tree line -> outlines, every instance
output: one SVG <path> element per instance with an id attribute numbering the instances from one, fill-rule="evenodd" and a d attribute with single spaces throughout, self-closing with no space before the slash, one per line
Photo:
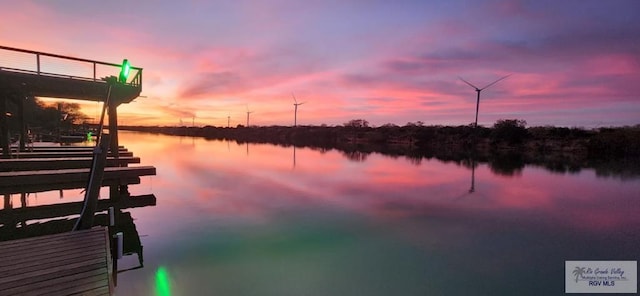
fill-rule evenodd
<path id="1" fill-rule="evenodd" d="M 61 132 L 68 132 L 78 129 L 90 118 L 80 111 L 80 105 L 76 103 L 60 102 L 47 103 L 36 98 L 24 99 L 24 114 L 19 114 L 18 106 L 14 104 L 7 104 L 7 111 L 9 131 L 12 136 L 20 133 L 21 127 L 20 116 L 24 115 L 24 122 L 28 131 L 34 134 L 41 134 L 46 135 Z"/>

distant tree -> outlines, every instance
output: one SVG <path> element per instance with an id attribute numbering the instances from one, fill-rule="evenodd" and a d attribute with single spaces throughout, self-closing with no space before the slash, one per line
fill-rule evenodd
<path id="1" fill-rule="evenodd" d="M 494 125 L 494 128 L 510 127 L 525 128 L 527 124 L 528 123 L 524 120 L 514 119 L 498 119 Z"/>
<path id="2" fill-rule="evenodd" d="M 345 127 L 349 127 L 362 128 L 369 127 L 369 123 L 367 120 L 361 119 L 353 119 L 345 123 L 344 124 Z"/>
<path id="3" fill-rule="evenodd" d="M 527 136 L 526 124 L 526 120 L 510 119 L 500 119 L 494 124 L 492 134 L 492 139 L 495 141 L 502 141 L 506 142 L 510 144 L 518 144 L 522 143 Z"/>
<path id="4" fill-rule="evenodd" d="M 420 121 L 416 121 L 418 122 L 413 123 L 415 122 L 406 122 L 408 123 L 404 126 L 416 127 L 415 126 L 421 127 L 424 126 L 424 122 Z"/>
<path id="5" fill-rule="evenodd" d="M 383 128 L 394 128 L 399 127 L 395 124 L 391 123 L 388 123 L 384 124 L 380 127 Z"/>
<path id="6" fill-rule="evenodd" d="M 24 110 L 25 122 L 28 128 L 42 132 L 51 132 L 56 131 L 61 128 L 64 129 L 69 129 L 76 125 L 81 124 L 89 118 L 80 111 L 80 105 L 76 103 L 69 103 L 65 102 L 55 103 L 46 103 L 36 98 L 27 98 L 23 101 L 24 105 Z M 19 131 L 18 120 L 12 120 L 9 127 L 14 131 Z M 13 104 L 9 104 L 8 109 L 9 113 L 17 114 L 17 107 Z"/>
<path id="7" fill-rule="evenodd" d="M 60 126 L 64 129 L 71 129 L 74 125 L 79 124 L 87 120 L 89 118 L 80 111 L 80 105 L 76 103 L 57 102 L 55 106 L 59 114 Z M 53 109 L 54 106 L 50 105 Z"/>

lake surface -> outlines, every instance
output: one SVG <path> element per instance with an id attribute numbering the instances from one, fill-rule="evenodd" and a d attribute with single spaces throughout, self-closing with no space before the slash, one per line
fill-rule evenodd
<path id="1" fill-rule="evenodd" d="M 376 154 L 357 157 L 333 150 L 327 151 L 259 144 L 250 144 L 127 132 L 121 132 L 121 143 L 142 158 L 142 164 L 157 166 L 157 177 L 142 177 L 142 184 L 129 187 L 132 194 L 156 194 L 158 205 L 130 210 L 144 247 L 144 268 L 120 273 L 117 295 L 549 295 L 564 294 L 564 260 L 639 260 L 640 253 L 640 180 L 632 178 L 600 177 L 591 169 L 569 174 L 554 173 L 541 168 L 528 166 L 514 176 L 497 175 L 484 163 L 474 169 L 451 162 L 446 163 L 433 159 L 419 161 Z M 62 199 L 57 192 L 29 197 L 29 204 L 82 200 L 80 191 L 67 191 Z M 137 266 L 137 259 L 135 255 L 121 259 L 120 269 Z"/>

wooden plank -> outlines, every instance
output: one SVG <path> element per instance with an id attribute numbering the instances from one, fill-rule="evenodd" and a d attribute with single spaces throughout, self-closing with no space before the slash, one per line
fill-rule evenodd
<path id="1" fill-rule="evenodd" d="M 13 249 L 19 248 L 20 250 L 36 253 L 41 253 L 54 252 L 56 248 L 75 248 L 74 244 L 77 245 L 84 245 L 92 243 L 96 241 L 96 237 L 85 236 L 79 237 L 67 237 L 61 236 L 54 239 L 29 241 L 28 243 L 12 244 L 8 241 L 4 242 L 0 245 L 0 249 L 4 252 L 9 252 Z M 2 254 L 2 258 L 10 261 L 11 258 L 17 258 L 16 255 L 12 255 L 8 254 Z M 35 254 L 31 254 L 29 255 L 35 256 Z"/>
<path id="2" fill-rule="evenodd" d="M 68 240 L 56 241 L 40 241 L 35 243 L 31 243 L 27 246 L 2 246 L 2 253 L 3 267 L 13 266 L 12 265 L 25 263 L 34 258 L 43 257 L 41 262 L 45 263 L 52 260 L 58 260 L 61 255 L 48 259 L 46 255 L 55 254 L 61 249 L 72 251 L 78 255 L 91 254 L 90 252 L 86 253 L 81 246 L 99 246 L 101 242 L 94 237 L 92 238 L 86 238 L 83 240 L 68 238 Z M 16 249 L 20 249 L 23 253 L 16 254 L 12 252 Z"/>
<path id="3" fill-rule="evenodd" d="M 66 277 L 60 277 L 48 280 L 30 284 L 30 285 L 17 286 L 3 291 L 2 292 L 8 295 L 17 295 L 32 294 L 37 293 L 37 291 L 46 290 L 52 286 L 63 284 L 70 281 L 92 281 L 96 279 L 102 279 L 105 275 L 105 273 L 107 277 L 109 275 L 104 270 L 98 269 L 88 271 L 86 272 L 73 274 Z"/>
<path id="4" fill-rule="evenodd" d="M 91 166 L 92 162 L 92 157 L 71 157 L 69 158 L 24 158 L 0 159 L 0 171 L 16 171 L 39 170 L 62 169 L 87 168 Z M 119 159 L 115 159 L 114 157 L 108 157 L 105 165 L 109 167 L 122 166 L 126 166 L 130 164 L 139 163 L 141 161 L 139 157 L 119 157 Z"/>
<path id="5" fill-rule="evenodd" d="M 73 239 L 78 236 L 90 237 L 92 235 L 84 234 L 79 231 L 70 231 L 59 234 L 46 235 L 29 238 L 22 239 L 2 242 L 0 244 L 0 249 L 6 246 L 10 246 L 19 247 L 27 245 L 36 244 L 44 242 L 54 242 L 59 240 L 62 241 L 69 240 Z"/>
<path id="6" fill-rule="evenodd" d="M 55 274 L 59 272 L 72 269 L 77 267 L 98 265 L 102 266 L 102 265 L 106 266 L 106 260 L 103 258 L 96 258 L 98 259 L 86 260 L 79 262 L 71 262 L 73 263 L 62 262 L 52 267 L 46 265 L 43 269 L 31 270 L 21 274 L 15 274 L 11 276 L 0 278 L 0 285 L 8 283 L 15 282 L 28 283 L 41 281 L 37 278 L 48 274 Z"/>
<path id="7" fill-rule="evenodd" d="M 99 289 L 108 289 L 107 281 L 106 280 L 107 274 L 104 274 L 97 278 L 98 279 L 93 279 L 81 281 L 70 281 L 63 284 L 58 285 L 53 288 L 44 289 L 41 291 L 48 295 L 57 295 L 63 293 L 69 295 L 73 295 L 78 294 L 83 295 L 92 294 L 90 295 L 100 294 Z"/>
<path id="8" fill-rule="evenodd" d="M 55 240 L 43 240 L 31 242 L 27 245 L 8 244 L 0 246 L 1 250 L 6 253 L 0 255 L 3 261 L 2 265 L 12 265 L 14 261 L 20 261 L 21 259 L 20 254 L 10 254 L 13 249 L 19 248 L 26 253 L 28 252 L 30 257 L 24 258 L 28 260 L 32 257 L 39 256 L 42 254 L 46 254 L 55 253 L 59 249 L 65 249 L 74 250 L 78 249 L 78 252 L 83 252 L 82 246 L 86 245 L 97 244 L 96 242 L 101 242 L 94 237 L 90 237 L 85 237 L 77 238 L 71 237 L 67 237 L 63 239 Z M 49 260 L 45 258 L 44 260 Z"/>
<path id="9" fill-rule="evenodd" d="M 0 295 L 39 295 L 43 294 L 68 295 L 79 293 L 88 295 L 111 294 L 112 286 L 109 268 L 109 244 L 107 227 L 98 227 L 84 231 L 78 231 L 40 237 L 0 243 L 3 255 L 9 254 L 2 261 L 5 266 L 0 269 Z M 9 258 L 20 258 L 10 266 L 3 262 Z M 42 255 L 43 250 L 47 250 L 47 258 Z"/>
<path id="10" fill-rule="evenodd" d="M 92 146 L 34 146 L 32 147 L 27 147 L 25 150 L 27 151 L 17 151 L 20 150 L 16 147 L 11 147 L 12 154 L 16 153 L 35 152 L 67 152 L 65 151 L 74 152 L 87 152 L 87 151 L 91 152 L 96 147 Z M 118 150 L 121 152 L 129 152 L 127 148 L 120 146 Z"/>
<path id="11" fill-rule="evenodd" d="M 48 250 L 47 256 L 38 256 L 42 261 L 34 261 L 30 254 L 25 250 L 23 257 L 15 260 L 11 257 L 10 262 L 13 265 L 4 266 L 0 272 L 0 279 L 15 274 L 23 274 L 43 269 L 53 268 L 60 265 L 66 265 L 74 263 L 89 262 L 95 260 L 98 262 L 102 262 L 104 253 L 102 252 L 85 253 L 82 249 L 74 248 L 61 248 L 64 246 L 60 246 L 57 248 L 52 250 Z M 87 244 L 82 247 L 86 248 L 100 248 L 104 243 L 99 244 Z M 32 250 L 27 251 L 40 254 L 40 253 Z M 63 255 L 58 255 L 62 253 Z"/>
<path id="12" fill-rule="evenodd" d="M 107 263 L 101 262 L 98 263 L 82 264 L 67 265 L 56 269 L 42 271 L 25 275 L 17 275 L 5 283 L 0 283 L 0 295 L 4 294 L 3 290 L 26 285 L 29 285 L 48 280 L 57 278 L 66 277 L 74 274 L 90 272 L 97 270 L 104 271 Z"/>
<path id="13" fill-rule="evenodd" d="M 35 145 L 28 148 L 30 148 L 37 150 L 55 150 L 62 149 L 71 150 L 75 149 L 82 150 L 90 150 L 94 148 L 96 146 L 79 146 L 63 145 L 65 146 L 57 145 Z M 119 145 L 119 150 L 125 150 L 127 149 L 124 145 Z M 12 146 L 11 149 L 16 150 L 17 148 L 18 147 Z"/>
<path id="14" fill-rule="evenodd" d="M 56 183 L 63 179 L 67 182 L 79 182 L 86 181 L 89 175 L 89 168 L 83 169 L 46 170 L 36 171 L 2 172 L 0 172 L 0 187 L 8 186 L 12 186 L 16 184 L 41 184 Z M 138 166 L 136 167 L 111 167 L 105 168 L 103 180 L 122 178 L 128 178 L 144 176 L 155 175 L 157 170 L 152 166 Z"/>
<path id="15" fill-rule="evenodd" d="M 61 152 L 22 152 L 18 154 L 12 154 L 12 158 L 58 158 L 81 157 L 88 157 L 92 156 L 92 151 L 65 151 Z M 119 152 L 120 157 L 133 157 L 133 152 L 126 151 L 128 152 Z M 113 155 L 110 151 L 107 155 L 113 157 Z"/>
<path id="16" fill-rule="evenodd" d="M 66 270 L 59 272 L 56 274 L 49 274 L 39 277 L 32 281 L 21 281 L 9 283 L 5 285 L 0 285 L 0 293 L 4 294 L 4 292 L 2 291 L 16 289 L 27 290 L 31 289 L 29 287 L 36 285 L 43 282 L 52 281 L 56 281 L 60 283 L 64 283 L 68 281 L 67 278 L 73 276 L 80 274 L 84 275 L 88 275 L 96 273 L 104 274 L 105 272 L 104 264 L 94 264 Z M 36 295 L 39 293 L 27 293 L 24 295 Z"/>
<path id="17" fill-rule="evenodd" d="M 109 287 L 102 287 L 96 289 L 84 292 L 71 294 L 69 295 L 94 295 L 98 296 L 107 295 L 111 295 Z"/>
<path id="18" fill-rule="evenodd" d="M 73 202 L 71 203 L 64 203 L 31 207 L 16 208 L 0 210 L 0 223 L 11 221 L 23 221 L 52 218 L 75 215 L 79 214 L 85 202 Z M 156 197 L 152 194 L 145 195 L 122 197 L 116 202 L 112 200 L 103 199 L 98 201 L 97 212 L 105 211 L 110 207 L 116 205 L 120 209 L 125 209 L 143 207 L 156 205 Z"/>
<path id="19" fill-rule="evenodd" d="M 71 189 L 82 189 L 87 187 L 87 180 L 81 180 L 83 181 L 67 182 L 63 181 L 59 183 L 22 184 L 15 184 L 7 186 L 0 186 L 0 194 L 36 193 L 38 192 L 53 191 Z M 121 185 L 140 184 L 140 177 L 134 177 L 132 178 L 123 178 L 103 179 L 102 186 Z"/>
<path id="20" fill-rule="evenodd" d="M 29 259 L 33 256 L 38 256 L 41 254 L 46 254 L 55 253 L 57 249 L 67 249 L 72 250 L 79 249 L 78 252 L 82 252 L 81 246 L 86 245 L 96 244 L 96 238 L 87 237 L 82 239 L 72 238 L 68 238 L 57 241 L 52 240 L 32 242 L 27 245 L 2 245 L 2 252 L 7 252 L 0 257 L 4 260 L 3 265 L 12 265 L 14 261 L 20 261 L 20 254 L 10 254 L 13 249 L 20 249 L 25 252 L 29 252 L 29 257 L 25 259 Z"/>

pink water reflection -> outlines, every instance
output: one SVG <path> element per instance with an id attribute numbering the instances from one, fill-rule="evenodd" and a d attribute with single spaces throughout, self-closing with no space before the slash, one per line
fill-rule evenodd
<path id="1" fill-rule="evenodd" d="M 121 142 L 141 157 L 144 164 L 152 164 L 158 168 L 158 175 L 153 178 L 153 190 L 158 197 L 159 211 L 167 211 L 166 215 L 185 205 L 195 212 L 190 215 L 222 215 L 248 219 L 269 219 L 283 211 L 314 207 L 333 207 L 383 219 L 427 215 L 447 208 L 452 214 L 463 215 L 468 211 L 496 215 L 507 213 L 523 213 L 579 228 L 592 228 L 601 231 L 626 225 L 640 225 L 640 218 L 627 212 L 640 209 L 640 203 L 631 198 L 640 195 L 640 183 L 600 179 L 588 170 L 576 175 L 551 174 L 541 168 L 526 168 L 520 176 L 506 178 L 495 174 L 483 163 L 475 169 L 475 192 L 468 193 L 471 183 L 471 170 L 463 166 L 427 159 L 419 165 L 411 164 L 406 158 L 393 158 L 371 153 L 363 162 L 353 162 L 337 151 L 322 152 L 306 148 L 297 148 L 295 154 L 295 168 L 293 147 L 281 147 L 263 144 L 249 144 L 123 132 Z"/>
<path id="2" fill-rule="evenodd" d="M 158 197 L 157 206 L 132 210 L 136 225 L 142 235 L 149 266 L 138 273 L 131 273 L 118 289 L 145 294 L 156 266 L 165 266 L 174 276 L 176 291 L 208 292 L 217 291 L 242 291 L 240 283 L 252 282 L 258 294 L 281 295 L 292 290 L 290 282 L 300 283 L 300 292 L 315 291 L 327 295 L 345 295 L 364 287 L 372 287 L 366 294 L 388 295 L 393 291 L 403 295 L 423 295 L 433 291 L 437 294 L 472 295 L 484 290 L 493 295 L 546 295 L 562 289 L 562 284 L 552 283 L 543 289 L 532 279 L 562 278 L 563 260 L 627 258 L 637 256 L 637 248 L 629 243 L 638 240 L 639 219 L 636 214 L 640 208 L 640 183 L 598 178 L 593 171 L 584 170 L 578 174 L 564 175 L 526 166 L 519 175 L 508 177 L 494 174 L 485 163 L 475 167 L 474 193 L 469 191 L 472 185 L 472 169 L 455 163 L 424 159 L 419 165 L 405 158 L 369 154 L 364 161 L 349 160 L 342 152 L 295 148 L 123 132 L 121 142 L 141 158 L 143 163 L 156 166 L 158 174 L 129 189 L 132 193 L 150 191 Z M 437 279 L 425 286 L 425 277 Z M 503 283 L 521 283 L 518 289 Z M 468 280 L 460 286 L 460 278 Z"/>

